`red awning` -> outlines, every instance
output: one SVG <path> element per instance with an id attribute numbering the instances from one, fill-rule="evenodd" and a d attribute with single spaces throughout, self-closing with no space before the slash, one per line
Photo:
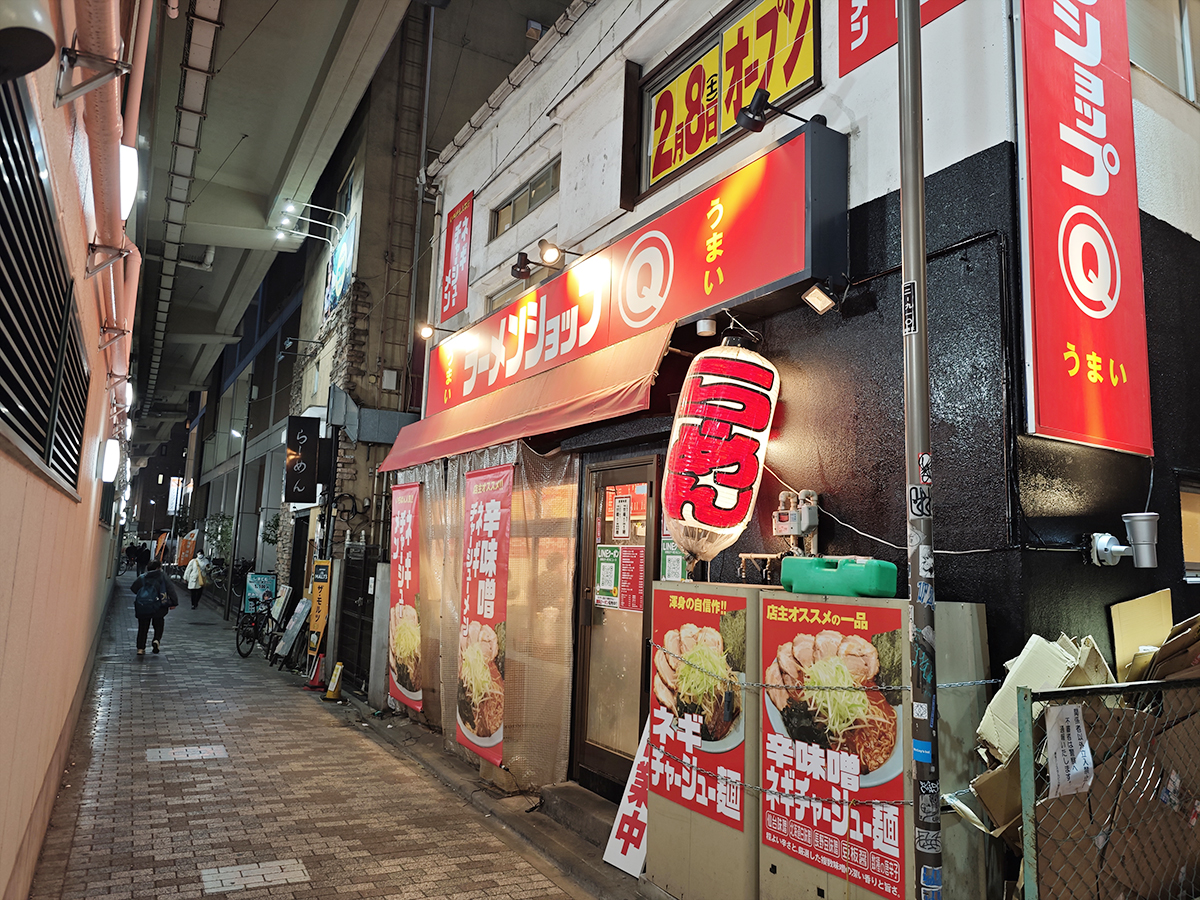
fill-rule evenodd
<path id="1" fill-rule="evenodd" d="M 391 471 L 531 436 L 622 416 L 647 409 L 658 367 L 666 353 L 674 327 L 672 322 L 424 419 L 402 428 L 380 471 Z"/>

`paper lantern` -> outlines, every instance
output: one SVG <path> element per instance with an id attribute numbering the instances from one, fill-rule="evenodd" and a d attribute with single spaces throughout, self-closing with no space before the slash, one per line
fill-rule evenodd
<path id="1" fill-rule="evenodd" d="M 751 519 L 765 463 L 766 445 L 779 392 L 779 373 L 766 358 L 743 346 L 739 337 L 726 337 L 722 345 L 700 353 L 692 361 L 679 399 L 668 450 L 663 490 L 664 521 L 672 538 L 690 559 L 707 561 L 736 542 Z"/>

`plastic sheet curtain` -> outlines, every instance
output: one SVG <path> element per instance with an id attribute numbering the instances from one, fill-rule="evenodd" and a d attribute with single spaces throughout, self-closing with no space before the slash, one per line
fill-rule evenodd
<path id="1" fill-rule="evenodd" d="M 416 483 L 421 485 L 419 505 L 421 539 L 418 596 L 418 610 L 421 632 L 421 674 L 423 709 L 420 714 L 410 711 L 409 715 L 436 726 L 441 726 L 443 701 L 440 659 L 440 648 L 444 567 L 443 563 L 446 553 L 447 491 L 444 459 L 397 471 L 394 483 L 399 485 Z M 454 702 L 452 696 L 449 702 L 452 718 Z M 461 544 L 461 528 L 458 538 Z"/>
<path id="2" fill-rule="evenodd" d="M 468 472 L 504 464 L 515 464 L 510 543 L 504 717 L 504 762 L 522 789 L 565 780 L 569 755 L 573 661 L 573 615 L 579 467 L 578 458 L 567 453 L 544 459 L 519 442 L 514 442 L 448 459 L 444 512 L 444 566 L 441 595 L 442 648 L 441 683 L 444 696 L 441 712 L 446 747 L 462 754 L 467 752 L 454 741 L 462 570 L 464 476 Z"/>

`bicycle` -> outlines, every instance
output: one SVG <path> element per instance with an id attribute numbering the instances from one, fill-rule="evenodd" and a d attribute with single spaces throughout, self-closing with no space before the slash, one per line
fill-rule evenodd
<path id="1" fill-rule="evenodd" d="M 271 615 L 271 599 L 264 598 L 255 602 L 251 610 L 240 610 L 235 627 L 235 641 L 237 651 L 242 658 L 249 658 L 256 644 L 261 644 L 267 659 L 271 659 L 273 647 L 276 641 L 277 624 Z"/>

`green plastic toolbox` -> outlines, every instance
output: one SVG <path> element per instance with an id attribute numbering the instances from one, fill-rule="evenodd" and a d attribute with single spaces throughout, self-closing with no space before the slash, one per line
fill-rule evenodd
<path id="1" fill-rule="evenodd" d="M 896 596 L 898 567 L 890 562 L 876 559 L 857 557 L 827 558 L 813 557 L 784 557 L 781 568 L 781 584 L 785 590 L 795 593 L 826 595 L 892 598 Z"/>

